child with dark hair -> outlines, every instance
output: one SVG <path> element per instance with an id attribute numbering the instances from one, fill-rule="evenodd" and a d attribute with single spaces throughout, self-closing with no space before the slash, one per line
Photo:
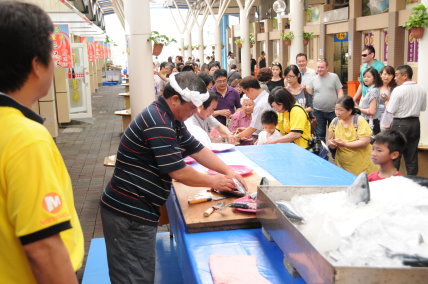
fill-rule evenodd
<path id="1" fill-rule="evenodd" d="M 260 145 L 265 144 L 268 140 L 277 138 L 281 137 L 281 136 L 280 132 L 276 129 L 276 126 L 278 122 L 278 116 L 276 112 L 272 110 L 268 110 L 263 113 L 261 117 L 261 122 L 263 127 L 263 131 L 260 132 L 258 138 L 256 145 Z"/>
<path id="2" fill-rule="evenodd" d="M 369 123 L 373 130 L 373 134 L 376 134 L 380 132 L 380 123 L 381 113 L 378 111 L 380 99 L 380 90 L 379 88 L 383 85 L 382 80 L 378 72 L 375 68 L 371 67 L 364 71 L 363 75 L 364 85 L 368 88 L 365 96 L 361 99 L 359 107 L 362 115 Z"/>
<path id="3" fill-rule="evenodd" d="M 372 172 L 368 177 L 368 181 L 375 181 L 391 177 L 392 176 L 401 176 L 401 174 L 398 170 L 394 165 L 394 161 L 400 158 L 404 147 L 406 143 L 406 140 L 404 136 L 401 132 L 394 130 L 386 130 L 381 132 L 374 137 L 374 143 L 372 147 L 371 160 L 372 158 L 373 163 L 379 165 L 380 167 L 379 171 Z"/>

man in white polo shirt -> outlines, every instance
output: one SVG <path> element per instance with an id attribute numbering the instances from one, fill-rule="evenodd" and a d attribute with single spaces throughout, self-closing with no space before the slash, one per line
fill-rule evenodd
<path id="1" fill-rule="evenodd" d="M 253 76 L 248 76 L 242 79 L 240 84 L 244 92 L 249 98 L 253 100 L 255 104 L 251 119 L 250 126 L 241 132 L 235 135 L 235 138 L 239 140 L 250 135 L 258 134 L 263 128 L 261 121 L 261 117 L 263 113 L 267 110 L 272 110 L 272 109 L 268 101 L 269 94 L 264 90 L 260 86 L 258 80 Z"/>
<path id="2" fill-rule="evenodd" d="M 421 111 L 425 111 L 426 107 L 426 92 L 424 88 L 412 81 L 413 71 L 411 67 L 407 65 L 401 65 L 396 68 L 395 75 L 395 80 L 398 86 L 393 90 L 390 101 L 387 107 L 386 111 L 393 114 L 394 118 L 392 123 L 391 128 L 402 132 L 406 138 L 407 142 L 403 151 L 403 155 L 406 165 L 407 175 L 417 175 L 418 171 L 418 150 L 417 152 L 420 136 L 420 122 L 419 117 Z M 394 163 L 398 170 L 400 166 L 400 158 Z"/>

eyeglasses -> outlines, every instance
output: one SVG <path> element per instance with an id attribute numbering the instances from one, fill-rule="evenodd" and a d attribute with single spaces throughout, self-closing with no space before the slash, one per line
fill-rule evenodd
<path id="1" fill-rule="evenodd" d="M 222 84 L 227 83 L 227 79 L 222 79 L 224 80 L 216 80 L 215 83 L 221 84 L 224 83 Z"/>
<path id="2" fill-rule="evenodd" d="M 367 57 L 370 53 L 366 54 L 361 54 L 362 57 Z"/>

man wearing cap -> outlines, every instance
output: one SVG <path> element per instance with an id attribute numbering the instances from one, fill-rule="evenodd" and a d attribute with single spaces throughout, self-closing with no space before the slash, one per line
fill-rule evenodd
<path id="1" fill-rule="evenodd" d="M 101 198 L 101 214 L 106 244 L 110 279 L 112 283 L 154 283 L 156 234 L 160 208 L 166 201 L 170 192 L 172 178 L 188 186 L 207 187 L 225 191 L 230 191 L 236 188 L 232 178 L 238 179 L 245 185 L 242 177 L 229 168 L 214 154 L 206 148 L 189 133 L 183 121 L 192 116 L 209 96 L 204 82 L 194 72 L 184 72 L 170 75 L 169 82 L 166 86 L 163 95 L 145 109 L 132 121 L 122 137 L 118 151 L 114 174 L 110 182 L 106 187 Z M 201 173 L 186 164 L 182 159 L 189 155 L 204 166 L 223 174 L 214 176 Z"/>

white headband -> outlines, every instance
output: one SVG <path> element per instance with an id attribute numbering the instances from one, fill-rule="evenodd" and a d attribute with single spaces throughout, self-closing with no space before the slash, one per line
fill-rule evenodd
<path id="1" fill-rule="evenodd" d="M 175 78 L 176 73 L 172 73 L 169 77 L 169 82 L 170 84 L 176 92 L 180 94 L 183 100 L 187 102 L 191 102 L 197 107 L 201 106 L 209 97 L 209 93 L 208 92 L 204 93 L 201 93 L 197 91 L 192 91 L 187 88 L 187 87 L 183 90 L 178 84 Z"/>

